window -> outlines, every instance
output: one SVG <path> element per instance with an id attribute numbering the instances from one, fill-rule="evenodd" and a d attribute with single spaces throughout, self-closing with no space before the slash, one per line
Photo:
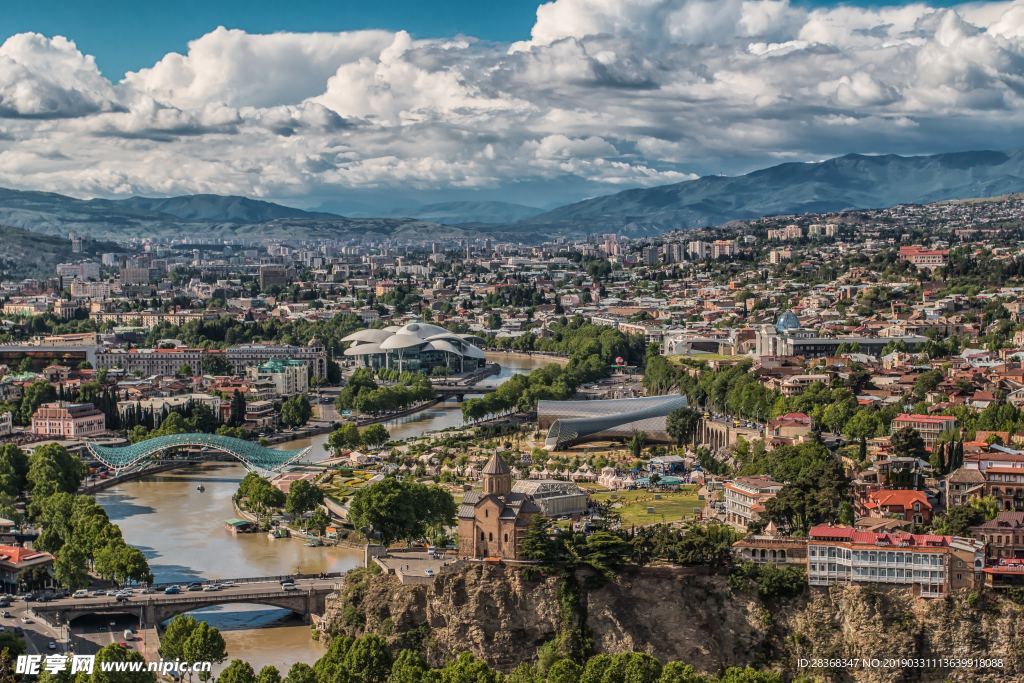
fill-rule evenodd
<path id="1" fill-rule="evenodd" d="M 489 541 L 493 541 L 493 533 L 489 532 L 488 533 L 488 539 Z"/>
<path id="2" fill-rule="evenodd" d="M 504 535 L 504 542 L 506 542 L 506 544 L 509 540 L 508 534 L 507 531 Z"/>
<path id="3" fill-rule="evenodd" d="M 480 534 L 480 539 L 481 541 L 485 540 L 485 536 L 483 531 L 481 529 Z"/>

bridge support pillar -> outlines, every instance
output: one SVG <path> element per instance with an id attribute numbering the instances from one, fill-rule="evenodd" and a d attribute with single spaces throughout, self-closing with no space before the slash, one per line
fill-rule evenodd
<path id="1" fill-rule="evenodd" d="M 156 607 L 153 601 L 147 601 L 142 611 L 142 619 L 144 626 L 149 627 L 156 628 L 158 620 L 157 621 Z"/>

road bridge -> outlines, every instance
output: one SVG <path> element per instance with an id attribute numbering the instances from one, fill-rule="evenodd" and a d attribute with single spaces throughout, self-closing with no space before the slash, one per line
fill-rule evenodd
<path id="1" fill-rule="evenodd" d="M 309 622 L 313 614 L 322 615 L 325 610 L 327 596 L 338 588 L 333 582 L 316 579 L 298 582 L 294 590 L 285 590 L 278 584 L 242 584 L 215 591 L 184 592 L 170 595 L 159 593 L 134 595 L 127 600 L 119 602 L 108 597 L 64 599 L 34 605 L 31 611 L 38 618 L 53 626 L 71 623 L 80 617 L 100 615 L 130 615 L 138 617 L 141 625 L 155 625 L 180 614 L 217 605 L 245 603 L 265 605 L 290 610 Z"/>
<path id="2" fill-rule="evenodd" d="M 443 398 L 455 398 L 461 402 L 467 394 L 479 394 L 490 393 L 495 390 L 495 386 L 467 385 L 434 385 L 433 388 L 437 395 Z"/>

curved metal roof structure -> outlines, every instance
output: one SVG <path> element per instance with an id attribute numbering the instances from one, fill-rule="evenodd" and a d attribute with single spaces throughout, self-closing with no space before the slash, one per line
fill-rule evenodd
<path id="1" fill-rule="evenodd" d="M 472 342 L 473 335 L 459 335 L 433 324 L 422 322 L 411 322 L 403 326 L 378 329 L 365 329 L 354 332 L 344 337 L 341 341 L 351 343 L 343 354 L 349 357 L 366 356 L 394 352 L 398 354 L 431 351 L 448 353 L 458 357 L 485 359 L 486 354 Z"/>
<path id="2" fill-rule="evenodd" d="M 280 471 L 300 458 L 309 451 L 310 447 L 292 450 L 281 450 L 269 448 L 254 442 L 215 434 L 197 433 L 183 433 L 156 437 L 121 447 L 111 447 L 89 442 L 86 445 L 90 453 L 98 460 L 116 471 L 128 470 L 138 466 L 159 453 L 169 450 L 188 447 L 209 449 L 230 455 L 241 461 L 247 469 L 274 472 Z"/>
<path id="3" fill-rule="evenodd" d="M 674 410 L 687 406 L 688 402 L 683 395 L 670 395 L 624 399 L 570 401 L 539 401 L 537 410 L 539 425 L 550 424 L 544 447 L 559 450 L 583 442 L 607 439 L 628 438 L 635 431 L 643 432 L 649 440 L 670 442 L 673 438 L 666 432 L 666 417 Z"/>

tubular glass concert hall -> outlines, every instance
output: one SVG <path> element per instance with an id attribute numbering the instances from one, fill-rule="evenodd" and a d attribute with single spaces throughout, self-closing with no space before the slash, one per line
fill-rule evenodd
<path id="1" fill-rule="evenodd" d="M 686 398 L 678 394 L 672 395 L 622 399 L 572 401 L 541 400 L 538 404 L 538 423 L 540 428 L 549 428 L 544 447 L 553 450 L 559 450 L 581 443 L 603 440 L 629 438 L 635 430 L 643 432 L 649 442 L 670 442 L 674 439 L 666 431 L 666 417 L 674 410 L 688 405 Z"/>

